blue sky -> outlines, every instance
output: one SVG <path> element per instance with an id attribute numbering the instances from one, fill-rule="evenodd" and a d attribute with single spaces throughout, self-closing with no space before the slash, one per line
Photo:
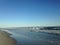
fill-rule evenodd
<path id="1" fill-rule="evenodd" d="M 0 27 L 16 27 L 14 26 L 19 27 L 20 25 L 20 27 L 24 26 L 22 27 L 29 26 L 60 26 L 60 1 L 58 0 L 0 0 Z"/>

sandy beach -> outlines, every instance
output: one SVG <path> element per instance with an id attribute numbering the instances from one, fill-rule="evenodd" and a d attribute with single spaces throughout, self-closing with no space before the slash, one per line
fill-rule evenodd
<path id="1" fill-rule="evenodd" d="M 16 40 L 15 39 L 10 37 L 11 34 L 8 33 L 3 31 L 0 31 L 0 45 L 16 45 Z"/>

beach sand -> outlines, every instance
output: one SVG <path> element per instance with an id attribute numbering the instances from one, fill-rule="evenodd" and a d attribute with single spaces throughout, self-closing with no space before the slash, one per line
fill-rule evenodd
<path id="1" fill-rule="evenodd" d="M 16 40 L 15 39 L 10 37 L 11 34 L 8 33 L 3 31 L 0 31 L 0 45 L 16 45 Z"/>

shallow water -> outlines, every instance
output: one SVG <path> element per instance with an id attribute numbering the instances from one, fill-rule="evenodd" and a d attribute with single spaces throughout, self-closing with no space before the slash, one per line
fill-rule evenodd
<path id="1" fill-rule="evenodd" d="M 28 30 L 3 30 L 13 35 L 10 36 L 14 38 L 15 38 L 17 42 L 17 45 L 60 45 L 60 35 L 48 34 L 49 33 L 36 32 L 32 32 Z"/>

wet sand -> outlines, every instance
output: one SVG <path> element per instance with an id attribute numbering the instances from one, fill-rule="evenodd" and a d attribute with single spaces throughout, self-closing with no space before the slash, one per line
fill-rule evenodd
<path id="1" fill-rule="evenodd" d="M 16 45 L 16 40 L 15 39 L 10 37 L 11 34 L 8 33 L 3 31 L 0 31 L 0 45 Z"/>

